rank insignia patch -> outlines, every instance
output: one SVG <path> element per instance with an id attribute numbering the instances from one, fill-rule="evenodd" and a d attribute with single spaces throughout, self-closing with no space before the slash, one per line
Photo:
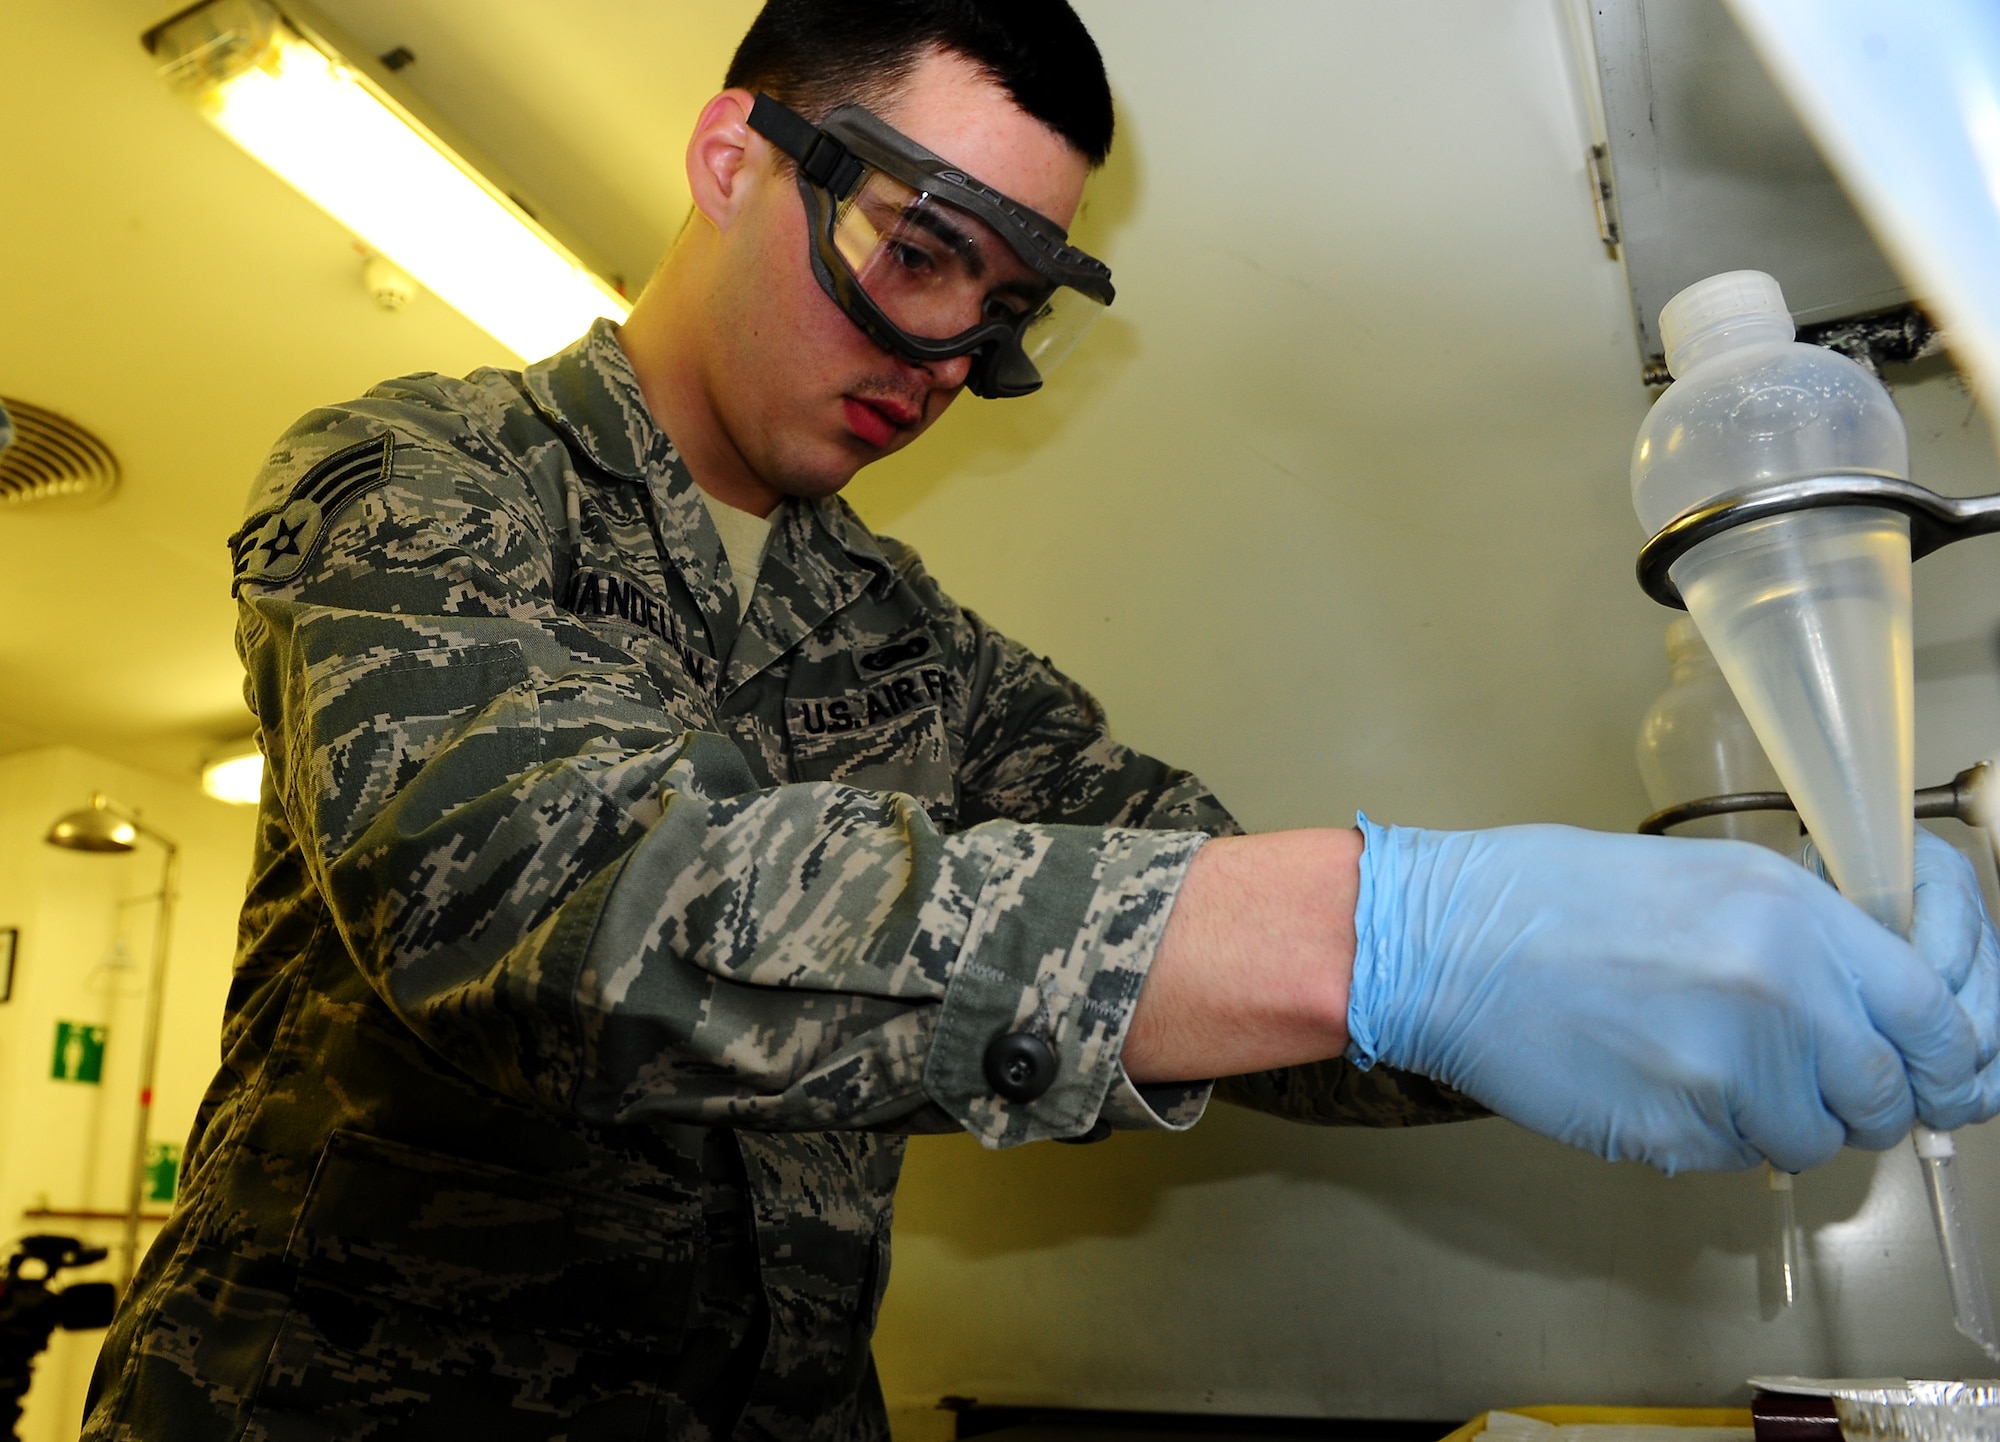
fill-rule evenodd
<path id="1" fill-rule="evenodd" d="M 247 520 L 230 541 L 235 582 L 285 582 L 300 573 L 331 521 L 350 500 L 389 479 L 393 455 L 393 439 L 386 433 L 346 448 L 319 462 L 302 477 L 282 506 L 261 511 Z"/>

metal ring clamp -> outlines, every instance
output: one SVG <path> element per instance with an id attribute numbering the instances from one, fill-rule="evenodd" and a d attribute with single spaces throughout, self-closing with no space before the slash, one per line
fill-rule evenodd
<path id="1" fill-rule="evenodd" d="M 1756 811 L 1796 811 L 1796 807 L 1785 791 L 1736 793 L 1699 799 L 1664 808 L 1645 818 L 1636 829 L 1643 835 L 1666 835 L 1672 827 L 1715 816 Z M 1920 819 L 1952 818 L 1973 826 L 1984 826 L 1984 818 L 1979 816 L 1977 794 L 1989 764 L 1983 761 L 1959 773 L 1951 782 L 1914 792 L 1914 816 Z"/>
<path id="2" fill-rule="evenodd" d="M 1845 473 L 1735 490 L 1680 514 L 1640 549 L 1636 570 L 1641 589 L 1662 605 L 1685 610 L 1685 604 L 1669 573 L 1674 563 L 1703 542 L 1732 529 L 1781 514 L 1828 507 L 1869 507 L 1897 511 L 1910 518 L 1912 560 L 1969 537 L 2000 531 L 2000 494 L 1954 499 L 1894 476 Z"/>

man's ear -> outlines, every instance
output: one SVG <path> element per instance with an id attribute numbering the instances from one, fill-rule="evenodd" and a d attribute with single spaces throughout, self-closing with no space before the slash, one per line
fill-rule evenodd
<path id="1" fill-rule="evenodd" d="M 686 171 L 694 207 L 719 228 L 725 228 L 745 197 L 745 183 L 766 161 L 767 142 L 749 128 L 748 119 L 755 97 L 750 91 L 738 88 L 724 91 L 708 102 L 698 118 L 686 151 Z"/>

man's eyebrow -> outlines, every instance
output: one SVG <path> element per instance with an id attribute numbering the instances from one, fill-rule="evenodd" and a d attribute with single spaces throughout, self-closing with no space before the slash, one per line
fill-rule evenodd
<path id="1" fill-rule="evenodd" d="M 973 237 L 930 206 L 926 206 L 920 201 L 905 208 L 900 215 L 904 221 L 931 233 L 964 258 L 970 272 L 975 278 L 984 274 L 985 261 L 977 242 Z"/>

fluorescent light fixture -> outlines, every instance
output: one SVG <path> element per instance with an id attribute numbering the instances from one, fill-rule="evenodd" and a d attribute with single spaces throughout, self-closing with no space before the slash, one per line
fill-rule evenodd
<path id="1" fill-rule="evenodd" d="M 264 759 L 257 745 L 256 738 L 252 736 L 210 753 L 202 763 L 201 779 L 203 791 L 214 799 L 233 804 L 254 805 L 260 801 Z"/>
<path id="2" fill-rule="evenodd" d="M 525 361 L 545 356 L 576 340 L 599 315 L 621 322 L 631 308 L 515 204 L 468 166 L 370 80 L 293 26 L 266 0 L 208 0 L 150 29 L 143 39 L 168 83 L 190 97 L 216 128 Z"/>

